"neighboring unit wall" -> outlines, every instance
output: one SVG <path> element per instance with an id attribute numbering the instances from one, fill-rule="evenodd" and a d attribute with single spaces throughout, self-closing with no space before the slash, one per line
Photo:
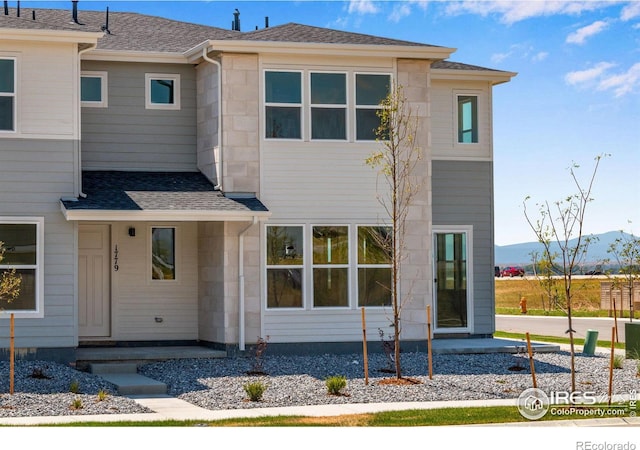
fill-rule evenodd
<path id="1" fill-rule="evenodd" d="M 196 156 L 196 72 L 192 65 L 125 63 L 94 61 L 82 61 L 82 71 L 106 71 L 108 75 L 108 108 L 82 108 L 82 169 L 87 170 L 147 170 L 170 171 L 197 171 Z M 145 77 L 147 73 L 180 75 L 180 110 L 145 109 Z"/>
<path id="2" fill-rule="evenodd" d="M 494 245 L 493 228 L 493 170 L 491 162 L 437 161 L 433 161 L 432 166 L 433 225 L 473 225 L 473 300 L 474 334 L 492 334 L 495 330 L 495 311 L 494 298 L 495 294 L 493 260 Z"/>
<path id="3" fill-rule="evenodd" d="M 220 146 L 218 130 L 219 120 L 219 69 L 214 63 L 204 62 L 197 66 L 196 98 L 197 104 L 197 167 L 214 185 L 218 184 L 220 177 Z"/>

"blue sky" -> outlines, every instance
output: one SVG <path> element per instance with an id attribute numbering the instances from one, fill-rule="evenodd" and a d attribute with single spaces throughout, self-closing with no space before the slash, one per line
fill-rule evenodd
<path id="1" fill-rule="evenodd" d="M 293 22 L 457 48 L 451 60 L 519 73 L 510 83 L 496 86 L 494 90 L 495 228 L 496 244 L 503 245 L 536 240 L 525 220 L 521 204 L 530 195 L 529 208 L 535 211 L 537 202 L 561 200 L 577 191 L 567 169 L 574 163 L 580 166 L 576 174 L 585 184 L 591 175 L 596 155 L 609 154 L 600 164 L 585 221 L 585 233 L 590 234 L 619 230 L 640 234 L 640 1 L 482 1 L 427 1 L 417 0 L 379 1 L 363 0 L 339 1 L 120 1 L 100 1 L 80 0 L 79 9 L 105 9 L 108 5 L 111 11 L 134 11 L 230 29 L 234 10 L 239 8 L 242 31 L 263 28 L 268 15 L 270 26 Z M 70 8 L 71 2 L 32 2 L 22 0 L 23 7 Z"/>

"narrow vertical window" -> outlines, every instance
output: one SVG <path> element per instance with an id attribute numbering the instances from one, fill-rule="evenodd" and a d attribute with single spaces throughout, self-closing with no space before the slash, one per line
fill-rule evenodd
<path id="1" fill-rule="evenodd" d="M 313 226 L 313 277 L 314 307 L 349 307 L 349 285 L 348 281 L 349 275 L 349 243 L 347 226 Z"/>
<path id="2" fill-rule="evenodd" d="M 180 75 L 176 74 L 146 74 L 145 78 L 146 82 L 145 96 L 146 106 L 147 109 L 169 109 L 176 110 L 180 109 Z"/>
<path id="3" fill-rule="evenodd" d="M 12 58 L 0 58 L 0 131 L 15 131 L 16 99 L 16 61 Z"/>
<path id="4" fill-rule="evenodd" d="M 390 91 L 391 78 L 389 75 L 371 74 L 356 74 L 356 140 L 376 140 L 376 131 L 380 124 L 380 120 L 377 113 L 381 101 L 387 97 Z"/>
<path id="5" fill-rule="evenodd" d="M 303 226 L 267 226 L 266 253 L 267 308 L 303 308 L 303 268 L 304 264 L 303 253 L 304 244 L 303 239 Z"/>
<path id="6" fill-rule="evenodd" d="M 152 279 L 157 280 L 176 280 L 175 254 L 175 228 L 152 228 L 152 256 Z"/>
<path id="7" fill-rule="evenodd" d="M 358 306 L 362 307 L 377 306 L 390 306 L 392 282 L 391 271 L 392 237 L 391 228 L 384 226 L 359 226 L 358 231 Z"/>
<path id="8" fill-rule="evenodd" d="M 346 103 L 347 99 L 346 88 L 346 74 L 340 73 L 311 73 L 310 77 L 311 87 L 311 139 L 320 139 L 346 140 Z"/>
<path id="9" fill-rule="evenodd" d="M 477 96 L 458 96 L 458 143 L 478 143 L 478 131 L 477 108 Z"/>
<path id="10" fill-rule="evenodd" d="M 285 72 L 267 71 L 265 74 L 265 138 L 270 139 L 302 139 L 301 125 L 302 93 L 301 72 Z"/>

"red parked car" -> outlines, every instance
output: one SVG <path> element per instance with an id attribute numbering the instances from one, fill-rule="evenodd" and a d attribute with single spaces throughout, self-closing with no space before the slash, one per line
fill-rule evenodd
<path id="1" fill-rule="evenodd" d="M 503 268 L 501 273 L 502 277 L 511 277 L 518 276 L 522 277 L 526 274 L 523 268 L 518 266 L 509 266 L 504 268 Z"/>

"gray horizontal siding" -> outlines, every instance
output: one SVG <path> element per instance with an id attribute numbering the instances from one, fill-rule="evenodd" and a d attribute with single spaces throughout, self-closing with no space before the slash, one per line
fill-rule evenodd
<path id="1" fill-rule="evenodd" d="M 432 182 L 433 225 L 473 225 L 473 281 L 475 334 L 487 334 L 495 332 L 495 295 L 493 263 L 494 259 L 493 212 L 493 167 L 491 162 L 432 161 Z"/>
<path id="2" fill-rule="evenodd" d="M 82 159 L 83 169 L 94 170 L 196 170 L 196 70 L 190 65 L 123 63 L 84 61 L 81 70 L 108 72 L 108 108 L 82 108 Z M 145 73 L 180 74 L 181 91 L 180 96 L 181 110 L 153 110 L 145 108 Z"/>

